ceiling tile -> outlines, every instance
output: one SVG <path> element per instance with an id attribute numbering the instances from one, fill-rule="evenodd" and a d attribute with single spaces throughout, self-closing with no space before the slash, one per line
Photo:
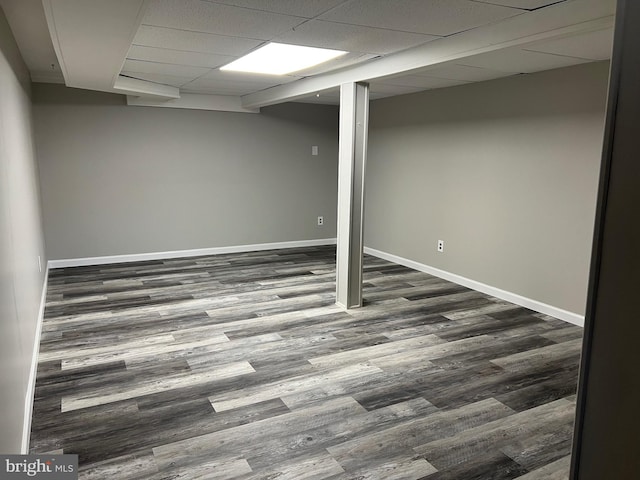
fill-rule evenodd
<path id="1" fill-rule="evenodd" d="M 289 32 L 277 37 L 277 41 L 285 43 L 342 50 L 352 52 L 358 52 L 384 55 L 419 45 L 441 37 L 369 27 L 315 20 L 306 23 Z"/>
<path id="2" fill-rule="evenodd" d="M 243 95 L 286 83 L 299 79 L 297 77 L 242 74 L 231 72 L 212 71 L 208 74 L 198 78 L 193 81 L 182 86 L 181 91 L 193 93 L 207 93 L 229 95 Z"/>
<path id="3" fill-rule="evenodd" d="M 308 18 L 312 18 L 344 2 L 346 0 L 205 0 L 215 3 L 242 7 L 269 12 L 298 16 Z"/>
<path id="4" fill-rule="evenodd" d="M 156 73 L 177 76 L 196 77 L 204 74 L 210 71 L 209 68 L 169 64 L 134 60 L 127 59 L 124 64 L 122 71 L 125 72 Z"/>
<path id="5" fill-rule="evenodd" d="M 222 95 L 243 96 L 261 90 L 262 88 L 249 87 L 242 85 L 235 85 L 231 84 L 229 85 L 208 87 L 204 86 L 192 87 L 188 85 L 185 86 L 180 89 L 181 93 L 201 94 Z"/>
<path id="6" fill-rule="evenodd" d="M 238 89 L 244 91 L 251 92 L 294 81 L 301 77 L 287 76 L 280 76 L 252 74 L 237 72 L 229 72 L 217 70 L 213 70 L 208 73 L 187 84 L 183 85 L 183 89 L 194 90 L 213 90 L 218 89 L 221 91 L 227 89 Z"/>
<path id="7" fill-rule="evenodd" d="M 265 42 L 259 40 L 255 40 L 243 38 L 195 32 L 162 27 L 140 25 L 132 45 L 146 46 L 205 53 L 238 56 L 243 55 Z"/>
<path id="8" fill-rule="evenodd" d="M 319 17 L 323 20 L 345 23 L 441 36 L 446 36 L 523 13 L 521 10 L 463 0 L 354 0 L 338 7 Z"/>
<path id="9" fill-rule="evenodd" d="M 205 91 L 229 94 L 247 94 L 277 85 L 277 83 L 269 85 L 246 83 L 214 82 L 197 79 L 194 81 L 186 84 L 181 87 L 181 91 L 190 92 L 203 92 Z"/>
<path id="10" fill-rule="evenodd" d="M 121 75 L 162 84 L 171 86 L 180 87 L 185 84 L 188 83 L 197 77 L 190 77 L 169 75 L 154 73 L 131 72 L 123 71 Z"/>
<path id="11" fill-rule="evenodd" d="M 563 67 L 588 62 L 587 60 L 571 57 L 528 51 L 515 48 L 511 48 L 489 53 L 468 57 L 461 61 L 461 64 L 486 68 L 507 72 L 520 73 L 530 73 L 538 71 Z"/>
<path id="12" fill-rule="evenodd" d="M 495 70 L 458 64 L 449 64 L 442 66 L 434 66 L 423 69 L 414 73 L 418 75 L 447 79 L 467 81 L 471 82 L 482 81 L 513 75 L 515 73 L 509 72 L 503 72 Z"/>
<path id="13" fill-rule="evenodd" d="M 233 56 L 199 53 L 201 52 L 192 52 L 176 50 L 171 50 L 153 47 L 139 46 L 132 46 L 129 51 L 127 58 L 133 60 L 140 60 L 178 65 L 183 65 L 213 68 L 221 66 L 231 62 L 238 57 Z"/>
<path id="14" fill-rule="evenodd" d="M 417 75 L 404 75 L 390 78 L 386 78 L 376 79 L 376 83 L 387 85 L 414 87 L 419 87 L 423 89 L 440 88 L 454 86 L 469 83 L 469 82 L 457 80 L 437 78 Z"/>
<path id="15" fill-rule="evenodd" d="M 227 71 L 222 71 L 218 69 L 214 69 L 202 76 L 202 79 L 207 79 L 219 81 L 236 82 L 248 82 L 268 84 L 279 83 L 288 83 L 303 78 L 296 75 L 274 75 Z"/>
<path id="16" fill-rule="evenodd" d="M 376 55 L 368 54 L 360 54 L 357 53 L 353 54 L 347 54 L 337 58 L 309 68 L 295 72 L 296 75 L 307 76 L 315 75 L 333 70 L 350 66 L 376 58 Z"/>
<path id="17" fill-rule="evenodd" d="M 158 26 L 223 35 L 243 37 L 254 39 L 268 40 L 302 23 L 304 19 L 297 17 L 253 10 L 197 0 L 152 0 L 144 16 L 142 24 Z"/>
<path id="18" fill-rule="evenodd" d="M 613 28 L 610 28 L 585 34 L 544 42 L 526 47 L 525 50 L 556 54 L 595 60 L 605 60 L 611 58 L 613 43 Z"/>
<path id="19" fill-rule="evenodd" d="M 516 8 L 528 10 L 532 10 L 540 8 L 554 4 L 559 3 L 567 0 L 471 0 L 478 3 L 482 3 Z"/>

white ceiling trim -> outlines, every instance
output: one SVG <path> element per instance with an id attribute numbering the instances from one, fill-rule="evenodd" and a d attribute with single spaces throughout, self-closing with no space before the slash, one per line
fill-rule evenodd
<path id="1" fill-rule="evenodd" d="M 43 73 L 33 73 L 29 76 L 31 76 L 31 81 L 35 83 L 44 83 L 65 84 L 64 78 L 59 75 L 55 72 L 51 74 Z"/>
<path id="2" fill-rule="evenodd" d="M 159 97 L 169 99 L 177 99 L 181 97 L 179 88 L 138 79 L 122 76 L 120 76 L 115 82 L 113 88 L 117 93 L 133 95 L 138 95 L 146 97 Z"/>
<path id="3" fill-rule="evenodd" d="M 135 94 L 165 98 L 175 98 L 180 95 L 178 89 L 140 80 L 133 82 L 123 79 L 119 76 L 131 44 L 139 27 L 150 0 L 112 0 L 108 2 L 80 0 L 43 0 L 44 11 L 54 48 L 67 86 L 100 91 Z"/>
<path id="4" fill-rule="evenodd" d="M 613 16 L 615 9 L 615 1 L 589 0 L 572 0 L 510 18 L 506 20 L 428 43 L 411 49 L 341 71 L 319 75 L 303 79 L 293 83 L 274 87 L 246 95 L 242 99 L 243 106 L 247 108 L 255 108 L 283 102 L 296 100 L 345 83 L 367 81 L 386 76 L 412 72 L 429 66 L 441 64 L 470 56 L 516 46 L 522 46 L 548 39 L 552 39 L 569 34 L 584 33 L 609 27 L 613 24 Z"/>
<path id="5" fill-rule="evenodd" d="M 193 94 L 183 93 L 179 98 L 166 101 L 150 98 L 146 98 L 134 96 L 127 96 L 127 104 L 133 106 L 167 107 L 169 108 L 192 109 L 220 111 L 250 113 L 260 113 L 260 108 L 251 109 L 242 106 L 241 97 L 237 96 L 233 96 L 202 94 Z"/>
<path id="6" fill-rule="evenodd" d="M 60 40 L 57 29 L 53 7 L 52 0 L 43 0 L 43 7 L 45 14 L 45 16 L 55 52 L 66 83 L 69 77 Z"/>

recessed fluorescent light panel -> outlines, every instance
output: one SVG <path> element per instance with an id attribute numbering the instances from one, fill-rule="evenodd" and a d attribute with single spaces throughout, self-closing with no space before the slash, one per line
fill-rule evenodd
<path id="1" fill-rule="evenodd" d="M 348 53 L 343 51 L 277 43 L 270 43 L 222 67 L 221 70 L 278 75 L 283 75 L 305 69 L 322 63 Z"/>

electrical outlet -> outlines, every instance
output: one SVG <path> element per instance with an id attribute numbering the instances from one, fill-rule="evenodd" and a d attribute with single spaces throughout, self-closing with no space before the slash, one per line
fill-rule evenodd
<path id="1" fill-rule="evenodd" d="M 317 219 L 317 225 L 320 226 L 324 225 L 324 220 L 323 216 L 318 216 Z"/>
<path id="2" fill-rule="evenodd" d="M 442 240 L 438 240 L 437 247 L 437 251 L 442 253 L 444 250 L 444 241 Z"/>
<path id="3" fill-rule="evenodd" d="M 318 146 L 312 146 L 312 154 L 313 156 L 317 156 L 318 154 Z"/>

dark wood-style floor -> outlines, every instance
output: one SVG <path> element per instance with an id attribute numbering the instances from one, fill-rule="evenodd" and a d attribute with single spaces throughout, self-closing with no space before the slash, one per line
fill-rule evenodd
<path id="1" fill-rule="evenodd" d="M 320 247 L 52 270 L 50 275 L 37 381 L 31 444 L 32 453 L 59 452 L 79 454 L 82 479 L 461 479 L 562 479 L 567 477 L 575 402 L 575 395 L 582 329 L 426 274 L 366 256 L 364 282 L 365 308 L 345 311 L 334 305 L 335 247 Z"/>

